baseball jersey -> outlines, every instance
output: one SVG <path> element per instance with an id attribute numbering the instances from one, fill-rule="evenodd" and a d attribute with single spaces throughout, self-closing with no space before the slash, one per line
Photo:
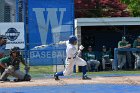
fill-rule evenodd
<path id="1" fill-rule="evenodd" d="M 104 52 L 103 50 L 102 52 L 101 55 L 102 53 L 102 58 L 106 60 L 109 60 L 111 57 L 108 51 Z"/>
<path id="2" fill-rule="evenodd" d="M 125 46 L 129 43 L 127 42 L 125 42 L 119 41 L 118 44 L 118 46 L 122 46 L 120 47 Z M 117 53 L 124 55 L 127 53 L 124 51 L 120 51 Z"/>
<path id="3" fill-rule="evenodd" d="M 69 41 L 66 41 L 66 46 L 67 46 L 66 50 L 66 54 L 68 58 L 71 58 L 76 57 L 77 51 L 77 50 L 75 46 L 69 43 Z"/>
<path id="4" fill-rule="evenodd" d="M 6 57 L 4 57 L 0 59 L 0 63 L 4 63 L 2 64 L 6 63 L 9 63 L 11 60 L 10 56 Z"/>
<path id="5" fill-rule="evenodd" d="M 13 59 L 12 57 L 8 56 L 6 57 L 4 57 L 0 59 L 0 63 L 5 64 L 7 64 L 9 67 L 9 65 L 13 65 L 15 68 L 15 70 L 18 70 L 20 65 L 20 62 L 24 62 L 24 58 L 23 60 L 22 56 L 17 57 L 19 58 Z"/>
<path id="6" fill-rule="evenodd" d="M 136 46 L 140 46 L 140 41 L 139 43 L 136 39 L 133 44 L 133 47 L 136 48 Z"/>
<path id="7" fill-rule="evenodd" d="M 140 41 L 139 43 L 136 39 L 133 44 L 133 48 L 137 48 L 135 47 L 140 46 Z M 135 52 L 138 53 L 140 53 L 140 51 Z"/>
<path id="8" fill-rule="evenodd" d="M 89 60 L 95 60 L 95 53 L 93 52 L 86 52 L 84 55 L 84 59 L 88 61 Z"/>

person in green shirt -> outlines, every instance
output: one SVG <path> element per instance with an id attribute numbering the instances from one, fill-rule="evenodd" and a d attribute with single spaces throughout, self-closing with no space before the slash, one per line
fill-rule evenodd
<path id="1" fill-rule="evenodd" d="M 125 51 L 118 51 L 118 69 L 122 69 L 122 68 L 126 62 L 126 56 L 127 52 Z M 131 46 L 132 45 L 127 42 L 125 37 L 122 37 L 122 40 L 118 42 L 118 48 L 130 48 Z"/>
<path id="2" fill-rule="evenodd" d="M 113 65 L 114 59 L 110 58 L 112 57 L 110 51 L 107 51 L 106 46 L 103 46 L 102 49 L 102 53 L 101 51 L 102 57 L 102 66 L 104 71 L 105 69 L 105 64 L 108 63 L 112 65 L 112 69 L 114 69 Z"/>
<path id="3" fill-rule="evenodd" d="M 138 51 L 132 54 L 135 56 L 136 60 L 135 61 L 135 65 L 134 69 L 138 69 L 140 66 L 140 51 Z M 140 36 L 136 37 L 138 38 L 133 42 L 133 48 L 140 48 Z"/>
<path id="4" fill-rule="evenodd" d="M 98 68 L 100 64 L 101 63 L 97 60 L 96 59 L 95 53 L 93 51 L 91 46 L 89 46 L 88 49 L 88 51 L 84 53 L 84 58 L 87 62 L 87 64 L 89 71 L 93 71 L 92 65 L 93 66 L 94 64 L 95 68 L 96 73 L 98 70 Z"/>
<path id="5" fill-rule="evenodd" d="M 26 73 L 26 74 L 21 71 L 20 70 L 20 62 L 25 66 L 25 70 L 29 70 L 29 68 L 27 64 L 25 62 L 23 58 L 20 54 L 20 48 L 19 47 L 15 47 L 10 50 L 10 55 L 6 57 L 1 58 L 0 61 L 0 67 L 1 65 L 4 69 L 5 67 L 5 70 L 2 74 L 0 78 L 0 81 L 5 81 L 8 76 L 10 75 L 16 78 L 17 79 L 14 79 L 15 82 L 22 81 L 30 81 L 31 80 L 31 76 L 30 75 Z"/>

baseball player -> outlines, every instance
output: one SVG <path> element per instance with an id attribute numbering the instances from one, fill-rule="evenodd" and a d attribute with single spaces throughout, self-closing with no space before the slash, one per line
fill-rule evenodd
<path id="1" fill-rule="evenodd" d="M 125 51 L 119 51 L 118 54 L 118 69 L 123 69 L 121 68 L 125 65 L 126 61 L 126 56 L 127 52 Z M 130 45 L 128 41 L 125 40 L 127 39 L 123 36 L 121 41 L 118 42 L 118 48 L 130 48 L 131 47 L 131 43 Z"/>
<path id="2" fill-rule="evenodd" d="M 16 78 L 17 79 L 14 79 L 15 82 L 22 81 L 30 81 L 31 80 L 31 76 L 20 71 L 20 63 L 21 61 L 24 66 L 25 64 L 25 70 L 29 70 L 29 68 L 20 54 L 20 50 L 19 47 L 15 47 L 11 49 L 10 52 L 10 56 L 4 57 L 0 59 L 0 67 L 1 65 L 4 69 L 5 67 L 5 70 L 2 74 L 0 78 L 0 81 L 6 81 L 6 78 L 10 75 Z"/>
<path id="3" fill-rule="evenodd" d="M 136 59 L 135 60 L 135 68 L 133 69 L 137 69 L 140 68 L 140 51 L 136 51 L 138 52 L 134 52 L 133 55 L 134 55 Z M 133 43 L 133 48 L 140 48 L 140 37 L 139 35 Z"/>
<path id="4" fill-rule="evenodd" d="M 102 46 L 102 53 L 101 51 L 102 57 L 102 63 L 103 71 L 105 71 L 105 65 L 106 63 L 110 63 L 112 65 L 112 69 L 114 69 L 113 63 L 114 61 L 115 60 L 111 58 L 110 51 L 107 51 L 106 46 Z"/>
<path id="5" fill-rule="evenodd" d="M 64 71 L 58 72 L 54 74 L 54 76 L 55 80 L 59 80 L 59 76 L 64 76 L 72 74 L 73 70 L 73 66 L 75 65 L 82 66 L 82 70 L 83 74 L 82 79 L 84 80 L 88 80 L 92 78 L 89 78 L 86 74 L 86 65 L 87 65 L 86 61 L 79 57 L 78 56 L 84 48 L 82 45 L 80 46 L 78 52 L 75 46 L 77 43 L 77 37 L 73 35 L 71 36 L 70 36 L 68 41 L 61 41 L 57 44 L 66 44 L 67 48 L 66 49 L 66 61 L 65 59 L 66 63 L 66 66 Z"/>
<path id="6" fill-rule="evenodd" d="M 98 69 L 98 68 L 100 64 L 100 61 L 97 60 L 94 52 L 91 45 L 90 47 L 89 45 L 88 50 L 88 51 L 84 53 L 84 58 L 87 62 L 87 64 L 89 71 L 93 71 L 93 69 L 92 65 L 95 65 L 95 68 L 94 68 L 97 73 Z"/>
<path id="7" fill-rule="evenodd" d="M 6 41 L 7 41 L 5 36 L 4 35 L 0 35 L 0 58 L 4 57 L 4 54 L 6 46 Z M 5 69 L 4 68 L 0 66 L 0 73 L 2 74 L 3 73 Z"/>

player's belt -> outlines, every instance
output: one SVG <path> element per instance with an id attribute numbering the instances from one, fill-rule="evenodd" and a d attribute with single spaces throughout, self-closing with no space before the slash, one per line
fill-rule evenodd
<path id="1" fill-rule="evenodd" d="M 68 57 L 68 59 L 75 59 L 77 57 Z"/>

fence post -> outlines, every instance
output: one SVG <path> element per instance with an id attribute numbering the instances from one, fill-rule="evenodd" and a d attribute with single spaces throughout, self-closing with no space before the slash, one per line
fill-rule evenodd
<path id="1" fill-rule="evenodd" d="M 118 70 L 118 57 L 117 59 L 118 49 L 116 47 L 114 50 L 114 69 L 115 71 Z"/>

